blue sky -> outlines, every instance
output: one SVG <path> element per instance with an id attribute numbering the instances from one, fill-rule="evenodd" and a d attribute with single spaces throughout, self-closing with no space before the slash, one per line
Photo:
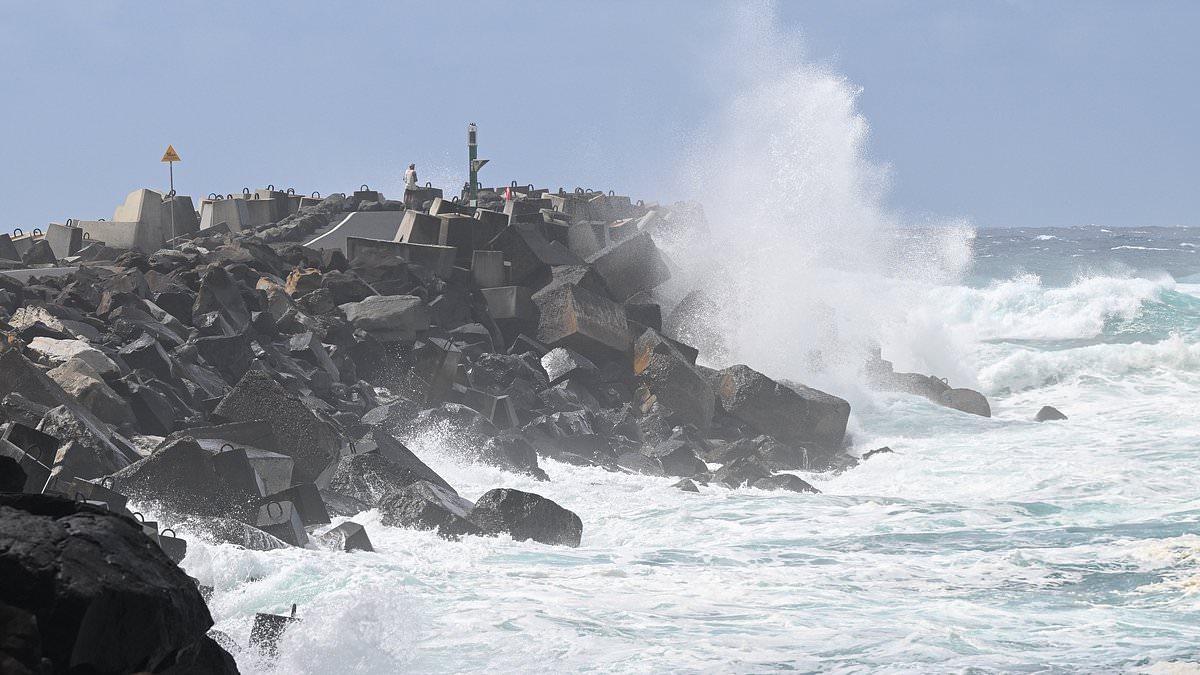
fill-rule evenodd
<path id="1" fill-rule="evenodd" d="M 352 191 L 362 182 L 398 197 L 403 166 L 416 161 L 422 179 L 453 188 L 464 180 L 466 122 L 479 123 L 484 184 L 517 180 L 541 185 L 613 189 L 646 200 L 694 196 L 684 177 L 688 154 L 743 84 L 725 66 L 740 53 L 728 2 L 572 2 L 438 3 L 14 1 L 0 0 L 0 157 L 0 229 L 39 226 L 68 218 L 107 218 L 129 190 L 166 185 L 166 167 L 157 161 L 169 142 L 183 155 L 175 176 L 180 192 L 197 196 L 274 184 L 304 192 Z M 1200 100 L 1195 71 L 1200 62 L 1200 3 L 1190 2 L 859 1 L 782 3 L 761 13 L 810 60 L 861 88 L 856 106 L 869 122 L 868 159 L 891 167 L 885 206 L 908 222 L 963 217 L 978 225 L 1200 225 L 1197 165 Z"/>

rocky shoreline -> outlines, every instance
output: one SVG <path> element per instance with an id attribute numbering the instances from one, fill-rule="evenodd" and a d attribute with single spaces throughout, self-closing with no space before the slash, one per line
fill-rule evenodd
<path id="1" fill-rule="evenodd" d="M 435 530 L 442 536 L 490 535 L 578 547 L 589 516 L 533 493 L 498 486 L 471 503 L 408 448 L 417 440 L 435 436 L 473 460 L 546 480 L 541 459 L 680 479 L 677 488 L 693 491 L 705 486 L 817 492 L 791 470 L 845 470 L 861 460 L 846 434 L 850 403 L 829 393 L 772 379 L 748 365 L 707 368 L 687 340 L 706 328 L 694 309 L 708 302 L 699 288 L 668 308 L 654 291 L 672 277 L 673 263 L 655 241 L 664 236 L 702 241 L 708 236 L 702 210 L 694 204 L 658 205 L 591 190 L 551 191 L 515 185 L 482 191 L 475 206 L 426 186 L 395 202 L 365 187 L 349 195 L 299 197 L 273 188 L 200 200 L 142 190 L 131 194 L 111 221 L 70 221 L 40 234 L 0 235 L 0 587 L 0 616 L 19 637 L 0 648 L 4 672 L 236 672 L 229 636 L 206 636 L 212 624 L 199 587 L 175 566 L 186 554 L 187 541 L 128 510 L 130 500 L 206 540 L 265 550 L 289 545 L 371 551 L 369 533 L 351 519 L 331 530 L 331 521 L 377 507 L 384 525 Z M 878 388 L 915 393 L 971 414 L 991 415 L 986 398 L 931 377 L 896 372 L 877 353 L 864 370 Z M 261 615 L 253 642 L 269 642 L 292 618 Z M 112 654 L 114 641 L 142 646 Z M 129 636 L 153 628 L 154 641 Z"/>

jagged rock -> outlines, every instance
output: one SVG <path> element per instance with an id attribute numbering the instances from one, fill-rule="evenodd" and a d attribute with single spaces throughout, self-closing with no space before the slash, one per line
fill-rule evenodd
<path id="1" fill-rule="evenodd" d="M 43 337 L 35 337 L 26 348 L 45 359 L 51 366 L 59 366 L 71 360 L 78 360 L 84 362 L 102 377 L 112 377 L 119 376 L 120 370 L 116 363 L 103 352 L 80 340 L 59 340 Z"/>
<path id="2" fill-rule="evenodd" d="M 142 530 L 135 521 L 71 500 L 41 495 L 0 495 L 0 595 L 4 604 L 35 616 L 43 656 L 49 660 L 53 672 L 129 673 L 146 671 L 173 672 L 238 673 L 233 658 L 205 635 L 214 623 L 197 587 Z M 7 648 L 15 636 L 4 630 Z M 27 620 L 24 643 L 30 643 Z"/>
<path id="3" fill-rule="evenodd" d="M 656 402 L 675 413 L 683 422 L 705 430 L 712 424 L 716 398 L 711 385 L 680 350 L 676 344 L 652 330 L 646 330 L 637 340 L 634 345 L 633 371 L 641 385 L 645 386 Z"/>
<path id="4" fill-rule="evenodd" d="M 725 465 L 715 473 L 713 477 L 714 481 L 722 483 L 731 488 L 737 488 L 747 485 L 754 485 L 757 481 L 771 477 L 771 472 L 761 464 L 761 460 L 756 456 L 752 455 L 736 459 Z"/>
<path id="5" fill-rule="evenodd" d="M 508 533 L 517 541 L 533 540 L 545 544 L 577 547 L 581 541 L 583 526 L 581 519 L 573 512 L 542 496 L 513 489 L 491 489 L 477 500 L 471 513 L 472 519 L 488 533 Z"/>
<path id="6" fill-rule="evenodd" d="M 821 492 L 802 479 L 794 475 L 785 473 L 782 473 L 753 481 L 752 486 L 759 489 L 768 490 L 780 490 L 803 493 L 817 493 Z"/>
<path id="7" fill-rule="evenodd" d="M 843 440 L 851 406 L 844 400 L 814 389 L 798 385 L 791 387 L 783 385 L 744 365 L 736 365 L 721 371 L 717 391 L 722 406 L 725 411 L 759 431 L 789 444 L 820 446 L 830 452 L 839 449 Z"/>
<path id="8" fill-rule="evenodd" d="M 365 438 L 358 443 L 358 452 L 363 453 L 373 450 L 387 459 L 396 466 L 407 471 L 421 480 L 427 481 L 449 490 L 454 491 L 450 484 L 427 465 L 408 448 L 397 439 L 380 429 L 372 429 Z"/>
<path id="9" fill-rule="evenodd" d="M 695 482 L 686 478 L 672 485 L 675 488 L 685 492 L 699 493 L 699 489 Z"/>
<path id="10" fill-rule="evenodd" d="M 160 343 L 153 335 L 146 333 L 121 348 L 117 353 L 133 368 L 147 370 L 156 377 L 168 381 L 173 381 L 175 377 L 174 364 Z"/>
<path id="11" fill-rule="evenodd" d="M 377 294 L 370 286 L 355 275 L 344 272 L 328 272 L 321 278 L 321 288 L 326 289 L 331 293 L 334 303 L 340 305 L 358 302 Z"/>
<path id="12" fill-rule="evenodd" d="M 650 457 L 638 452 L 631 451 L 620 454 L 616 460 L 616 464 L 620 467 L 634 473 L 656 476 L 664 476 L 664 470 L 662 464 L 658 459 Z"/>
<path id="13" fill-rule="evenodd" d="M 294 297 L 299 297 L 304 295 L 321 287 L 322 277 L 320 270 L 313 268 L 298 268 L 292 270 L 286 281 L 285 287 L 288 294 Z"/>
<path id="14" fill-rule="evenodd" d="M 948 389 L 940 395 L 938 401 L 943 405 L 967 413 L 985 417 L 991 417 L 990 406 L 986 398 L 980 393 L 966 388 Z"/>
<path id="15" fill-rule="evenodd" d="M 378 453 L 363 453 L 344 457 L 339 461 L 330 481 L 328 489 L 371 505 L 378 505 L 383 497 L 390 493 L 398 491 L 418 481 L 424 481 L 428 471 L 415 470 L 412 466 L 403 466 Z M 453 492 L 452 488 L 439 478 L 438 488 Z"/>
<path id="16" fill-rule="evenodd" d="M 1068 420 L 1067 416 L 1052 406 L 1045 406 L 1039 410 L 1039 411 L 1035 417 L 1035 421 L 1039 422 L 1063 420 Z"/>
<path id="17" fill-rule="evenodd" d="M 11 393 L 0 399 L 0 418 L 6 418 L 35 428 L 50 409 L 49 407 L 29 400 L 18 393 Z"/>
<path id="18" fill-rule="evenodd" d="M 472 503 L 441 487 L 424 481 L 418 481 L 385 496 L 379 503 L 382 524 L 388 526 L 432 530 L 437 530 L 440 535 L 447 538 L 456 538 L 468 534 L 482 534 L 483 530 L 471 520 Z"/>
<path id="19" fill-rule="evenodd" d="M 889 447 L 885 446 L 883 447 L 871 450 L 865 453 L 861 456 L 861 460 L 865 461 L 867 459 L 873 456 L 881 454 L 891 454 L 895 452 Z"/>
<path id="20" fill-rule="evenodd" d="M 42 239 L 34 242 L 21 256 L 21 262 L 27 266 L 57 263 L 57 258 L 48 241 Z"/>
<path id="21" fill-rule="evenodd" d="M 410 295 L 391 295 L 387 296 L 370 296 L 359 302 L 341 305 L 341 309 L 357 329 L 365 331 L 385 342 L 391 342 L 414 339 L 418 331 L 428 330 L 432 316 L 430 308 L 419 297 Z"/>
<path id="22" fill-rule="evenodd" d="M 241 421 L 268 420 L 278 443 L 278 451 L 295 459 L 295 478 L 303 482 L 313 482 L 337 454 L 343 443 L 333 427 L 320 419 L 297 398 L 289 394 L 266 373 L 252 370 L 245 375 L 214 410 L 214 415 L 228 421 Z"/>
<path id="23" fill-rule="evenodd" d="M 180 527 L 185 528 L 189 535 L 194 534 L 214 543 L 229 543 L 249 550 L 266 551 L 289 548 L 289 544 L 251 525 L 232 518 L 215 517 L 209 518 L 193 518 L 182 519 Z"/>
<path id="24" fill-rule="evenodd" d="M 340 494 L 331 490 L 321 489 L 320 494 L 325 504 L 327 509 L 332 516 L 350 517 L 372 508 L 372 504 L 363 501 L 350 496 Z"/>
<path id="25" fill-rule="evenodd" d="M 192 311 L 193 320 L 198 322 L 202 316 L 211 312 L 216 312 L 235 334 L 241 332 L 250 324 L 250 312 L 239 290 L 238 285 L 225 269 L 219 266 L 211 266 L 204 272 Z"/>
<path id="26" fill-rule="evenodd" d="M 95 370 L 86 362 L 73 357 L 67 361 L 47 372 L 48 376 L 61 386 L 65 392 L 75 397 L 89 410 L 102 420 L 110 424 L 119 425 L 134 421 L 133 411 L 128 402 L 107 384 L 100 373 Z"/>
<path id="27" fill-rule="evenodd" d="M 552 386 L 570 378 L 593 377 L 598 369 L 594 363 L 575 351 L 561 347 L 556 347 L 541 357 L 541 364 L 548 378 L 548 384 Z"/>
<path id="28" fill-rule="evenodd" d="M 38 430 L 57 439 L 64 452 L 61 462 L 56 458 L 56 463 L 67 463 L 67 458 L 72 457 L 71 463 L 79 473 L 75 473 L 78 477 L 89 479 L 107 475 L 129 465 L 129 461 L 125 453 L 121 453 L 112 442 L 99 436 L 88 426 L 67 406 L 60 406 L 49 410 L 39 423 Z M 67 450 L 71 443 L 75 446 Z M 83 467 L 88 467 L 85 474 Z"/>
<path id="29" fill-rule="evenodd" d="M 671 476 L 688 477 L 703 473 L 708 470 L 704 461 L 700 459 L 690 444 L 685 441 L 677 439 L 669 439 L 645 451 L 646 455 L 655 459 L 661 463 L 663 474 Z"/>

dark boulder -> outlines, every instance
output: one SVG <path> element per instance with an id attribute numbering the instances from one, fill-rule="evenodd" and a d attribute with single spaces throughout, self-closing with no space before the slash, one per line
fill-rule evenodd
<path id="1" fill-rule="evenodd" d="M 581 541 L 583 526 L 581 519 L 574 513 L 539 495 L 512 489 L 492 489 L 478 499 L 471 514 L 473 520 L 488 533 L 508 533 L 517 541 L 533 540 L 545 544 L 578 547 Z"/>
<path id="2" fill-rule="evenodd" d="M 947 390 L 941 394 L 938 400 L 942 405 L 967 413 L 984 417 L 991 417 L 991 412 L 989 402 L 983 394 L 970 389 L 957 388 Z"/>
<path id="3" fill-rule="evenodd" d="M 1051 421 L 1068 420 L 1067 416 L 1057 409 L 1051 406 L 1045 406 L 1040 409 L 1035 417 L 1035 421 L 1040 422 Z"/>
<path id="4" fill-rule="evenodd" d="M 372 452 L 347 456 L 340 459 L 329 483 L 328 489 L 336 493 L 347 496 L 371 505 L 377 505 L 383 497 L 417 482 L 426 480 L 428 472 L 410 465 L 406 466 L 391 460 L 378 452 Z M 453 493 L 453 489 L 439 477 L 439 487 Z"/>
<path id="5" fill-rule="evenodd" d="M 25 265 L 53 264 L 57 262 L 57 258 L 48 241 L 43 239 L 35 241 L 30 248 L 23 253 L 21 257 L 21 262 Z"/>
<path id="6" fill-rule="evenodd" d="M 441 487 L 425 481 L 418 481 L 385 496 L 379 503 L 382 524 L 387 526 L 431 530 L 436 530 L 442 537 L 457 538 L 467 534 L 482 534 L 483 530 L 471 520 L 472 503 Z"/>
<path id="7" fill-rule="evenodd" d="M 157 449 L 149 456 L 113 474 L 114 488 L 136 500 L 158 503 L 168 510 L 180 513 L 210 516 L 226 516 L 247 506 L 250 495 L 243 495 L 225 485 L 215 470 L 211 454 L 190 437 L 184 437 Z"/>
<path id="8" fill-rule="evenodd" d="M 794 475 L 785 473 L 775 475 L 759 479 L 753 482 L 752 486 L 759 489 L 766 490 L 781 490 L 802 493 L 820 493 L 817 489 L 802 479 Z"/>
<path id="9" fill-rule="evenodd" d="M 751 455 L 736 459 L 725 465 L 715 473 L 713 477 L 714 481 L 722 483 L 731 488 L 738 488 L 748 485 L 754 485 L 757 481 L 771 477 L 771 473 L 756 455 Z"/>
<path id="10" fill-rule="evenodd" d="M 206 635 L 213 622 L 198 588 L 141 529 L 137 522 L 88 505 L 44 495 L 0 495 L 0 603 L 36 618 L 41 656 L 49 660 L 55 673 L 203 672 L 208 673 L 238 673 L 234 660 Z M 14 648 L 30 663 L 33 639 L 27 618 L 10 610 L 6 614 L 16 631 L 4 631 L 4 651 Z"/>
<path id="11" fill-rule="evenodd" d="M 786 386 L 744 365 L 736 365 L 720 371 L 717 392 L 721 405 L 728 413 L 762 433 L 769 435 L 787 444 L 814 444 L 830 452 L 838 450 L 843 441 L 850 410 L 850 404 L 842 399 L 802 385 Z"/>

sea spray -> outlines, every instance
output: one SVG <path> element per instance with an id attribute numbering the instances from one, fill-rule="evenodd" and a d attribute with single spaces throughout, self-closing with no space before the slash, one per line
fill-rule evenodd
<path id="1" fill-rule="evenodd" d="M 935 227 L 909 228 L 883 206 L 890 169 L 867 159 L 868 123 L 856 106 L 860 90 L 837 73 L 806 60 L 798 36 L 781 33 L 769 3 L 738 10 L 730 41 L 716 52 L 715 82 L 729 102 L 701 135 L 682 168 L 703 202 L 713 236 L 704 256 L 674 255 L 684 279 L 697 285 L 713 300 L 702 318 L 726 339 L 701 341 L 702 358 L 716 366 L 740 361 L 774 375 L 839 389 L 856 388 L 857 371 L 875 341 L 904 368 L 923 369 L 970 382 L 974 375 L 960 363 L 965 347 L 930 330 L 907 330 L 903 328 L 925 285 L 958 280 L 969 265 L 972 230 L 962 221 L 948 221 Z M 678 282 L 669 289 L 678 300 L 684 291 Z"/>

